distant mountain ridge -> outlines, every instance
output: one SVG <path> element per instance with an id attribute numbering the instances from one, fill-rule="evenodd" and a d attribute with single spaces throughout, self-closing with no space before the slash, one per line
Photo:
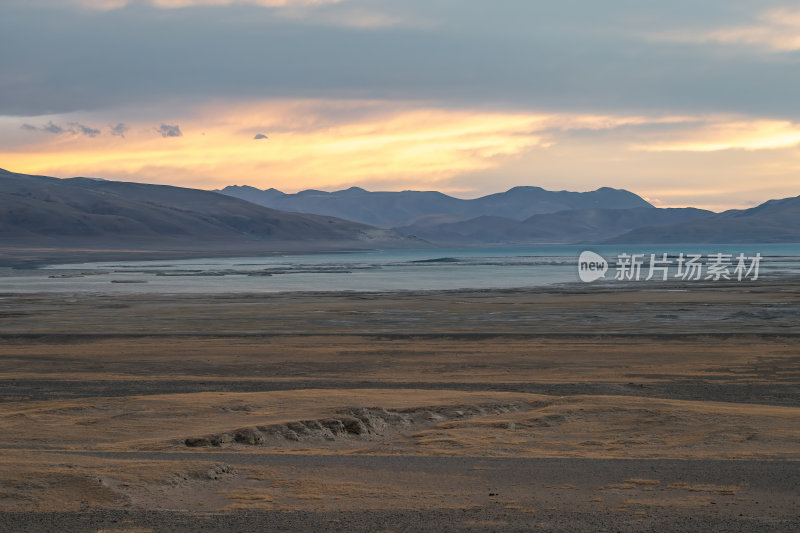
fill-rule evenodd
<path id="1" fill-rule="evenodd" d="M 664 209 L 639 207 L 628 209 L 587 209 L 569 210 L 553 213 L 534 215 L 522 221 L 516 221 L 508 218 L 484 216 L 461 221 L 439 223 L 436 219 L 426 218 L 407 226 L 392 228 L 399 233 L 416 236 L 434 242 L 456 244 L 565 244 L 599 242 L 612 238 L 636 228 L 665 225 L 696 220 L 715 215 L 710 211 L 692 208 L 674 208 Z"/>
<path id="2" fill-rule="evenodd" d="M 285 211 L 334 216 L 380 227 L 388 228 L 406 225 L 419 217 L 434 215 L 451 215 L 472 218 L 483 216 L 498 216 L 522 221 L 534 215 L 568 210 L 602 208 L 609 209 L 654 208 L 651 204 L 630 191 L 605 187 L 590 192 L 548 191 L 539 187 L 519 186 L 504 192 L 473 199 L 460 199 L 435 191 L 372 192 L 356 187 L 334 192 L 307 190 L 290 195 L 274 189 L 261 190 L 248 186 L 229 186 L 217 192 L 264 206 Z"/>
<path id="3" fill-rule="evenodd" d="M 303 247 L 307 250 L 331 248 L 362 248 L 421 245 L 419 241 L 400 236 L 390 231 L 332 217 L 282 212 L 213 192 L 171 186 L 81 178 L 62 179 L 13 173 L 0 169 L 0 245 L 48 246 L 134 247 L 220 249 L 252 249 L 289 246 Z"/>
<path id="4" fill-rule="evenodd" d="M 652 243 L 772 243 L 785 242 L 800 243 L 800 196 L 768 201 L 753 208 L 742 210 L 731 210 L 698 220 L 654 227 L 639 228 L 610 239 L 609 243 L 647 244 Z"/>

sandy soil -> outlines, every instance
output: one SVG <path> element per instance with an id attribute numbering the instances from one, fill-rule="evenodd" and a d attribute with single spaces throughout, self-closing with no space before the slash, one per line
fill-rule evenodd
<path id="1" fill-rule="evenodd" d="M 800 282 L 677 287 L 568 287 L 523 291 L 470 291 L 381 294 L 293 294 L 228 296 L 94 296 L 0 295 L 0 531 L 156 531 L 333 530 L 772 531 L 794 531 L 800 527 Z"/>

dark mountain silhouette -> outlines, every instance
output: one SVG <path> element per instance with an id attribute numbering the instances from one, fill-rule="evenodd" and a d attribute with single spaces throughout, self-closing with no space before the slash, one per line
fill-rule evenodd
<path id="1" fill-rule="evenodd" d="M 586 193 L 553 192 L 533 187 L 518 187 L 503 193 L 463 201 L 437 192 L 372 193 L 356 188 L 336 192 L 306 191 L 291 195 L 272 189 L 264 191 L 246 187 L 227 187 L 240 196 L 258 196 L 264 202 L 322 210 L 352 210 L 354 218 L 389 220 L 399 218 L 407 220 L 389 230 L 326 215 L 285 212 L 215 192 L 176 187 L 85 178 L 61 179 L 0 171 L 0 247 L 71 249 L 191 250 L 207 254 L 290 250 L 301 251 L 387 247 L 422 247 L 430 244 L 455 245 L 606 242 L 611 243 L 692 243 L 800 242 L 800 197 L 769 201 L 755 208 L 716 213 L 692 208 L 657 209 L 630 192 L 606 188 Z M 529 215 L 519 220 L 520 213 L 554 209 L 569 203 L 580 207 Z M 637 204 L 626 208 L 596 208 L 596 204 Z"/>
<path id="2" fill-rule="evenodd" d="M 474 218 L 480 216 L 499 216 L 521 221 L 535 214 L 549 213 L 572 209 L 590 209 L 595 208 L 624 209 L 638 207 L 652 208 L 651 204 L 631 192 L 605 187 L 591 192 L 548 191 L 538 187 L 515 187 L 505 192 L 468 200 L 459 199 L 434 191 L 372 192 L 356 187 L 334 192 L 307 190 L 294 194 L 286 194 L 274 189 L 262 190 L 247 186 L 229 186 L 218 192 L 268 207 L 288 211 L 334 216 L 386 228 L 406 225 L 421 216 L 434 215 L 455 215 L 465 218 Z"/>
<path id="3" fill-rule="evenodd" d="M 307 249 L 420 245 L 418 241 L 409 240 L 389 231 L 332 217 L 281 212 L 213 192 L 169 186 L 79 178 L 65 179 L 19 174 L 0 170 L 0 245 L 37 245 L 59 247 L 73 246 L 136 247 L 254 248 L 298 244 Z"/>
<path id="4" fill-rule="evenodd" d="M 555 213 L 534 215 L 521 222 L 503 217 L 483 216 L 467 220 L 451 222 L 428 218 L 422 218 L 409 225 L 393 228 L 399 233 L 416 236 L 436 243 L 459 244 L 507 244 L 599 242 L 637 228 L 671 224 L 713 216 L 713 212 L 693 208 L 675 209 L 660 209 L 649 207 L 641 207 L 629 209 L 587 209 L 562 211 Z"/>
<path id="5" fill-rule="evenodd" d="M 800 242 L 800 197 L 771 200 L 751 209 L 741 210 L 730 210 L 704 219 L 658 227 L 639 228 L 610 239 L 608 243 L 755 243 Z"/>

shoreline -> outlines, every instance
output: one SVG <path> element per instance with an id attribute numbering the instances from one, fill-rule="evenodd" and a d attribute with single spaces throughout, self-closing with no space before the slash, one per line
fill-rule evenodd
<path id="1" fill-rule="evenodd" d="M 471 245 L 421 242 L 399 247 L 395 241 L 381 241 L 366 243 L 362 241 L 330 242 L 322 243 L 289 241 L 270 243 L 256 243 L 252 246 L 198 248 L 194 247 L 180 248 L 136 247 L 122 248 L 24 246 L 0 245 L 0 267 L 28 270 L 51 265 L 116 261 L 150 261 L 196 259 L 209 259 L 287 255 L 343 254 L 387 250 L 456 250 L 465 249 L 484 250 L 510 248 L 544 248 L 573 247 L 577 250 L 590 250 L 600 247 L 625 247 L 638 248 L 651 245 L 655 251 L 666 245 L 658 244 L 628 244 L 581 243 L 475 244 Z M 688 249 L 722 247 L 752 248 L 756 246 L 800 246 L 800 243 L 671 243 L 665 246 L 672 248 L 683 246 Z"/>
<path id="2" fill-rule="evenodd" d="M 67 250 L 47 248 L 0 248 L 0 267 L 22 270 L 35 270 L 43 267 L 67 264 L 118 261 L 147 261 L 226 258 L 264 256 L 333 254 L 371 251 L 383 249 L 379 247 L 355 248 L 351 247 L 315 248 L 290 247 L 277 249 L 249 248 L 230 250 L 151 250 L 147 249 L 115 250 L 81 249 Z"/>

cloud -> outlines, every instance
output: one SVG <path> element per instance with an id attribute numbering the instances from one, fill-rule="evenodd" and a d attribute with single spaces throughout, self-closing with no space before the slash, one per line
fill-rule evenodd
<path id="1" fill-rule="evenodd" d="M 158 152 L 158 164 L 168 169 L 184 168 L 186 176 L 195 176 L 199 184 L 206 180 L 222 186 L 237 175 L 281 176 L 280 186 L 292 188 L 292 183 L 303 183 L 304 188 L 338 183 L 344 180 L 408 180 L 408 186 L 454 176 L 461 172 L 494 167 L 504 160 L 542 142 L 542 136 L 530 133 L 542 119 L 539 114 L 426 107 L 413 102 L 362 101 L 344 100 L 276 100 L 218 103 L 197 108 L 193 113 L 182 113 L 178 121 L 155 128 L 159 135 L 147 134 L 147 122 L 131 124 L 131 131 L 125 143 L 118 143 L 109 135 L 95 141 L 76 139 L 69 144 L 43 140 L 26 144 L 24 150 L 0 151 L 0 158 L 10 168 L 48 172 L 57 167 L 59 172 L 82 168 L 81 174 L 92 173 L 101 176 L 123 176 L 141 179 L 161 178 L 144 168 L 153 164 L 153 153 Z M 270 131 L 271 157 L 265 160 L 260 139 L 252 144 L 242 143 L 242 131 L 252 140 L 260 132 Z M 181 142 L 162 142 L 162 137 L 180 135 L 180 128 L 207 134 L 186 136 Z"/>
<path id="2" fill-rule="evenodd" d="M 64 128 L 55 124 L 51 120 L 47 125 L 40 128 L 40 130 L 55 134 L 60 134 L 65 132 Z"/>
<path id="3" fill-rule="evenodd" d="M 171 137 L 181 137 L 182 135 L 179 125 L 168 125 L 162 123 L 156 131 L 160 133 L 162 137 L 166 138 Z"/>
<path id="4" fill-rule="evenodd" d="M 768 10 L 760 14 L 754 23 L 720 27 L 710 30 L 684 29 L 674 30 L 658 33 L 653 37 L 669 41 L 692 43 L 716 43 L 745 45 L 768 50 L 774 52 L 784 52 L 800 50 L 800 9 L 793 9 L 784 8 Z"/>
<path id="5" fill-rule="evenodd" d="M 99 129 L 93 128 L 77 122 L 69 122 L 65 128 L 51 121 L 50 121 L 45 125 L 39 127 L 26 123 L 21 126 L 21 129 L 28 131 L 38 131 L 45 132 L 57 135 L 65 134 L 78 135 L 82 135 L 93 138 L 98 136 L 101 132 Z"/>
<path id="6" fill-rule="evenodd" d="M 75 6 L 85 9 L 89 9 L 105 11 L 123 8 L 130 3 L 130 0 L 61 0 L 60 5 Z M 42 5 L 47 6 L 50 2 L 47 0 L 33 0 L 32 4 L 37 5 Z"/>
<path id="7" fill-rule="evenodd" d="M 372 100 L 277 100 L 219 101 L 211 104 L 148 110 L 153 114 L 130 122 L 125 142 L 118 142 L 106 129 L 95 139 L 80 135 L 20 135 L 20 128 L 41 130 L 41 124 L 20 118 L 0 120 L 0 158 L 6 168 L 25 173 L 62 176 L 86 175 L 196 187 L 219 188 L 251 175 L 250 185 L 291 191 L 308 188 L 331 190 L 357 185 L 370 189 L 434 189 L 471 196 L 496 192 L 518 185 L 538 185 L 550 189 L 591 190 L 601 186 L 623 187 L 662 201 L 664 206 L 694 205 L 718 210 L 742 205 L 743 201 L 796 195 L 800 158 L 800 122 L 741 115 L 584 114 L 571 111 L 560 112 L 438 107 L 414 101 Z M 187 131 L 207 134 L 190 134 L 178 142 L 165 142 L 152 125 L 167 113 Z M 53 116 L 54 124 L 111 122 L 104 114 Z M 270 144 L 242 142 L 269 130 Z M 3 150 L 3 136 L 9 140 Z"/>
<path id="8" fill-rule="evenodd" d="M 128 133 L 129 127 L 124 123 L 119 123 L 110 127 L 110 132 L 112 136 L 117 136 L 125 138 L 125 133 Z"/>
<path id="9" fill-rule="evenodd" d="M 253 138 L 255 140 L 259 140 L 266 139 L 270 138 L 266 135 L 261 133 L 257 133 Z"/>
<path id="10" fill-rule="evenodd" d="M 754 177 L 781 190 L 795 190 L 800 168 L 800 101 L 795 94 L 800 82 L 796 39 L 800 32 L 797 4 L 784 0 L 721 0 L 665 2 L 567 0 L 560 2 L 453 0 L 343 0 L 339 2 L 272 0 L 30 0 L 4 3 L 0 34 L 13 54 L 0 54 L 0 152 L 22 170 L 149 179 L 146 163 L 158 152 L 165 182 L 185 175 L 184 185 L 225 182 L 240 175 L 281 177 L 268 186 L 329 188 L 342 184 L 394 183 L 403 188 L 449 183 L 452 190 L 471 188 L 493 193 L 502 186 L 531 182 L 551 187 L 621 185 L 616 176 L 630 176 L 629 187 L 674 204 L 676 197 L 640 185 L 682 173 L 692 178 L 680 187 L 687 190 L 716 173 L 734 176 L 733 181 Z M 94 139 L 71 123 L 104 126 Z M 176 143 L 162 139 L 181 128 L 191 132 Z M 269 131 L 270 143 L 246 143 L 261 131 Z M 472 184 L 463 176 L 474 172 L 489 172 Z M 509 160 L 526 160 L 512 177 Z M 176 130 L 157 128 L 166 117 Z M 114 132 L 119 119 L 131 130 Z"/>
<path id="11" fill-rule="evenodd" d="M 430 28 L 437 25 L 432 21 L 419 16 L 406 13 L 401 14 L 377 9 L 372 6 L 359 7 L 346 4 L 333 4 L 324 7 L 314 6 L 296 7 L 291 9 L 279 10 L 278 16 L 296 21 L 302 24 L 339 27 L 344 28 L 366 30 L 372 30 L 395 27 L 416 28 Z"/>
<path id="12" fill-rule="evenodd" d="M 746 118 L 740 117 L 722 117 L 691 125 L 681 130 L 669 132 L 667 136 L 661 135 L 649 142 L 637 143 L 633 148 L 650 151 L 667 151 L 708 152 L 728 150 L 773 150 L 794 147 L 800 145 L 800 124 L 788 121 Z"/>
<path id="13" fill-rule="evenodd" d="M 139 3 L 162 9 L 174 9 L 198 7 L 244 5 L 250 5 L 271 8 L 285 8 L 315 6 L 327 4 L 338 3 L 344 0 L 143 0 Z M 68 0 L 67 3 L 83 8 L 105 11 L 124 8 L 137 3 L 133 0 Z M 59 0 L 60 4 L 65 0 Z"/>
<path id="14" fill-rule="evenodd" d="M 472 0 L 453 10 L 451 2 L 368 0 L 349 0 L 338 3 L 271 2 L 272 8 L 226 3 L 212 9 L 159 9 L 134 1 L 127 8 L 86 13 L 73 9 L 44 9 L 10 6 L 0 18 L 0 34 L 16 53 L 0 55 L 0 115 L 34 116 L 162 105 L 166 102 L 266 98 L 331 98 L 416 100 L 440 106 L 465 107 L 494 105 L 508 109 L 569 109 L 594 113 L 643 112 L 720 112 L 800 118 L 800 102 L 788 88 L 800 86 L 800 73 L 789 54 L 729 53 L 715 44 L 693 40 L 689 46 L 675 46 L 673 41 L 650 36 L 676 28 L 691 15 L 703 31 L 763 23 L 750 9 L 721 0 L 696 5 L 642 2 L 607 3 L 571 0 L 554 4 L 516 0 L 494 4 Z"/>
<path id="15" fill-rule="evenodd" d="M 69 125 L 71 131 L 93 138 L 97 136 L 101 133 L 99 129 L 92 128 L 82 124 L 78 123 L 70 123 Z"/>
<path id="16" fill-rule="evenodd" d="M 47 6 L 48 4 L 76 6 L 83 9 L 103 11 L 120 10 L 124 8 L 144 6 L 162 10 L 182 10 L 214 7 L 218 8 L 253 7 L 267 8 L 277 16 L 304 24 L 333 26 L 349 28 L 370 29 L 390 27 L 402 25 L 409 26 L 431 26 L 430 21 L 424 21 L 417 16 L 401 15 L 378 9 L 367 0 L 298 0 L 76 0 L 28 0 L 40 5 Z M 363 7 L 350 5 L 363 3 Z M 371 2 L 380 6 L 381 2 Z"/>

